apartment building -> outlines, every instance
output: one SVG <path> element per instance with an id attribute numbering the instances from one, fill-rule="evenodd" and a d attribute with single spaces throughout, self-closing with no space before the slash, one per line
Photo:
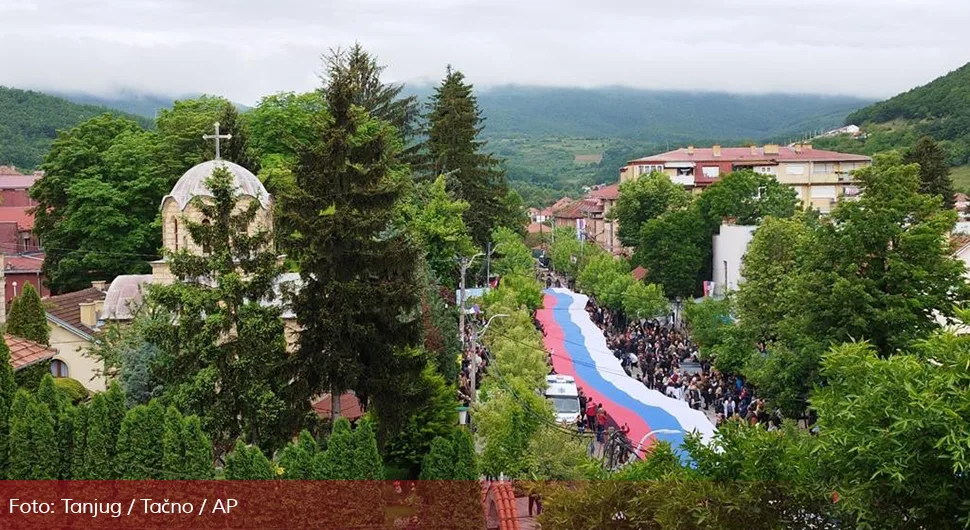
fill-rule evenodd
<path id="1" fill-rule="evenodd" d="M 756 172 L 773 176 L 780 182 L 790 185 L 804 205 L 826 213 L 830 211 L 840 197 L 857 195 L 859 191 L 853 184 L 852 171 L 870 165 L 871 157 L 815 149 L 809 144 L 796 144 L 789 146 L 768 144 L 761 147 L 723 147 L 716 145 L 709 148 L 697 148 L 691 146 L 631 161 L 620 170 L 620 181 L 624 182 L 655 171 L 667 174 L 673 181 L 698 192 L 718 181 L 724 175 L 735 170 L 750 169 Z"/>
<path id="2" fill-rule="evenodd" d="M 594 243 L 609 252 L 616 254 L 620 253 L 624 250 L 618 239 L 616 221 L 609 220 L 609 212 L 614 205 L 619 195 L 619 183 L 606 186 L 602 186 L 592 190 L 584 197 L 563 206 L 555 207 L 551 214 L 557 227 L 567 226 L 575 229 L 579 239 Z"/>

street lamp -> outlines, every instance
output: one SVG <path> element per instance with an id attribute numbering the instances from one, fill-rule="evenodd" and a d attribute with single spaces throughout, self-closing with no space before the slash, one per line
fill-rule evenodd
<path id="1" fill-rule="evenodd" d="M 637 453 L 640 453 L 643 444 L 648 437 L 658 434 L 682 434 L 682 431 L 678 430 L 670 429 L 659 429 L 648 432 L 641 439 L 637 445 L 636 450 Z"/>

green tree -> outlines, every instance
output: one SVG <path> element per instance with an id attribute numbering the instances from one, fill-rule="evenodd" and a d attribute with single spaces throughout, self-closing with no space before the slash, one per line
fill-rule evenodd
<path id="1" fill-rule="evenodd" d="M 247 445 L 238 439 L 234 448 L 227 456 L 225 470 L 225 479 L 230 480 L 272 480 L 276 478 L 276 470 L 273 464 L 262 452 L 258 447 Z"/>
<path id="2" fill-rule="evenodd" d="M 450 439 L 443 437 L 435 437 L 431 442 L 429 451 L 422 461 L 420 477 L 421 480 L 452 480 L 454 475 L 453 471 L 456 461 L 455 449 Z"/>
<path id="3" fill-rule="evenodd" d="M 383 466 L 377 448 L 376 438 L 369 421 L 362 420 L 356 430 L 352 430 L 348 421 L 344 418 L 339 418 L 335 423 L 325 451 L 317 454 L 314 460 L 314 478 L 318 480 L 383 480 Z"/>
<path id="4" fill-rule="evenodd" d="M 37 290 L 29 282 L 25 282 L 23 289 L 20 294 L 13 301 L 7 319 L 6 333 L 44 345 L 49 343 L 50 332 L 47 321 L 46 312 Z"/>
<path id="5" fill-rule="evenodd" d="M 53 480 L 59 478 L 60 464 L 54 417 L 45 403 L 38 402 L 30 393 L 24 390 L 19 390 L 14 399 L 9 421 L 8 461 L 7 478 L 14 480 Z"/>
<path id="6" fill-rule="evenodd" d="M 0 433 L 9 433 L 9 421 L 11 408 L 16 394 L 16 386 L 13 368 L 11 364 L 10 352 L 5 340 L 0 336 Z M 6 477 L 6 469 L 8 457 L 8 438 L 6 434 L 0 437 L 0 478 Z"/>
<path id="7" fill-rule="evenodd" d="M 669 304 L 661 286 L 654 284 L 648 284 L 638 281 L 633 281 L 622 295 L 623 312 L 630 318 L 652 318 L 663 315 L 668 314 Z"/>
<path id="8" fill-rule="evenodd" d="M 88 417 L 89 405 L 82 404 L 76 408 L 73 424 L 72 451 L 70 464 L 70 478 L 74 480 L 86 479 L 86 464 L 85 462 L 87 449 L 88 423 Z"/>
<path id="9" fill-rule="evenodd" d="M 301 430 L 297 440 L 289 443 L 281 452 L 279 459 L 279 465 L 283 471 L 283 478 L 293 480 L 311 480 L 314 476 L 314 460 L 319 451 L 319 446 L 308 430 Z"/>
<path id="10" fill-rule="evenodd" d="M 464 215 L 465 222 L 479 247 L 485 247 L 494 229 L 501 226 L 517 229 L 521 226 L 520 219 L 521 213 L 510 209 L 508 185 L 499 161 L 489 154 L 483 152 L 486 143 L 479 138 L 484 120 L 471 84 L 467 83 L 463 74 L 449 66 L 446 75 L 427 103 L 427 138 L 423 146 L 424 167 L 432 176 L 447 175 L 448 189 L 458 198 L 467 202 L 469 206 Z"/>
<path id="11" fill-rule="evenodd" d="M 183 480 L 209 480 L 213 478 L 213 471 L 212 458 L 213 448 L 211 440 L 204 432 L 200 419 L 194 415 L 183 418 L 183 445 L 185 449 L 185 459 L 181 469 Z"/>
<path id="12" fill-rule="evenodd" d="M 166 411 L 156 399 L 146 405 L 139 405 L 129 410 L 125 417 L 118 435 L 115 462 L 116 476 L 125 480 L 146 480 L 152 478 L 165 478 L 168 470 L 163 468 L 164 462 Z M 172 448 L 177 451 L 178 447 Z"/>
<path id="13" fill-rule="evenodd" d="M 405 397 L 408 402 L 408 415 L 400 421 L 402 426 L 395 435 L 386 441 L 383 452 L 389 462 L 396 466 L 409 469 L 416 475 L 424 456 L 428 454 L 429 445 L 434 438 L 448 436 L 455 427 L 457 416 L 456 409 L 458 405 L 454 387 L 446 383 L 443 377 L 437 373 L 432 366 L 428 366 L 422 374 L 422 378 Z"/>
<path id="14" fill-rule="evenodd" d="M 194 201 L 206 222 L 185 221 L 192 240 L 207 252 L 196 254 L 183 250 L 168 257 L 172 272 L 180 281 L 164 286 L 154 286 L 149 293 L 150 300 L 168 312 L 177 321 L 159 319 L 147 338 L 161 350 L 152 364 L 153 374 L 163 385 L 162 398 L 182 410 L 199 416 L 219 451 L 227 451 L 235 438 L 242 436 L 267 448 L 276 448 L 288 439 L 296 422 L 307 409 L 308 402 L 301 400 L 286 402 L 285 390 L 288 378 L 286 345 L 280 308 L 260 303 L 274 298 L 277 280 L 283 271 L 272 248 L 271 235 L 266 227 L 258 224 L 259 201 L 241 197 L 228 171 L 220 167 L 207 181 L 212 198 L 195 197 Z"/>
<path id="15" fill-rule="evenodd" d="M 475 252 L 474 244 L 461 217 L 468 208 L 468 202 L 451 199 L 446 190 L 444 177 L 440 177 L 432 183 L 418 186 L 412 193 L 412 199 L 403 205 L 405 221 L 414 232 L 424 251 L 426 260 L 437 281 L 443 285 L 453 289 L 457 285 L 459 272 L 457 257 L 471 257 Z"/>
<path id="16" fill-rule="evenodd" d="M 611 216 L 617 220 L 619 226 L 617 235 L 624 246 L 635 247 L 640 243 L 639 233 L 643 224 L 658 217 L 667 211 L 685 208 L 691 203 L 690 193 L 681 185 L 673 183 L 666 174 L 655 172 L 620 184 L 618 199 L 611 211 Z"/>
<path id="17" fill-rule="evenodd" d="M 56 430 L 58 465 L 57 478 L 61 480 L 71 480 L 73 477 L 73 465 L 76 451 L 78 447 L 77 437 L 80 435 L 77 429 L 79 409 L 71 404 L 67 404 L 64 409 L 60 412 L 56 420 Z"/>
<path id="18" fill-rule="evenodd" d="M 30 189 L 31 197 L 37 201 L 34 230 L 44 245 L 46 254 L 43 270 L 52 290 L 56 293 L 79 289 L 98 279 L 109 279 L 119 274 L 148 272 L 146 261 L 157 256 L 160 228 L 157 222 L 159 201 L 171 187 L 177 174 L 167 174 L 177 168 L 167 168 L 158 162 L 162 149 L 155 134 L 142 131 L 135 121 L 103 114 L 58 135 L 42 167 L 46 174 Z"/>
<path id="19" fill-rule="evenodd" d="M 173 480 L 181 477 L 181 468 L 185 462 L 185 439 L 183 427 L 183 418 L 181 414 L 175 407 L 169 406 L 165 411 L 161 442 L 162 455 L 160 468 L 162 474 L 156 474 L 157 478 Z"/>
<path id="20" fill-rule="evenodd" d="M 818 251 L 809 256 L 808 270 L 799 277 L 804 282 L 799 293 L 805 297 L 801 309 L 808 317 L 808 330 L 821 341 L 837 342 L 867 339 L 883 354 L 889 354 L 920 338 L 924 338 L 940 326 L 934 310 L 946 317 L 953 316 L 953 306 L 967 293 L 963 263 L 953 256 L 946 237 L 955 224 L 956 212 L 940 209 L 940 199 L 919 193 L 918 165 L 903 165 L 898 154 L 877 155 L 873 165 L 856 171 L 855 176 L 863 194 L 858 201 L 842 201 L 831 214 L 832 222 L 820 225 Z"/>
<path id="21" fill-rule="evenodd" d="M 918 140 L 912 148 L 906 152 L 903 159 L 904 163 L 915 163 L 919 165 L 920 192 L 929 195 L 942 197 L 942 204 L 945 209 L 953 209 L 955 202 L 953 183 L 950 174 L 950 167 L 946 160 L 946 153 L 936 141 L 930 136 L 924 136 Z"/>
<path id="22" fill-rule="evenodd" d="M 970 479 L 966 472 L 970 463 L 965 443 L 970 422 L 970 406 L 966 389 L 970 381 L 966 367 L 970 360 L 970 344 L 966 338 L 940 333 L 907 352 L 883 359 L 880 352 L 870 344 L 858 343 L 837 346 L 823 356 L 822 371 L 827 383 L 811 400 L 819 415 L 819 457 L 827 478 L 842 498 L 838 504 L 846 524 L 863 528 L 958 528 L 970 521 Z"/>
<path id="23" fill-rule="evenodd" d="M 108 480 L 116 478 L 114 463 L 115 451 L 119 429 L 115 428 L 112 410 L 107 393 L 100 393 L 95 396 L 87 410 L 86 417 L 86 430 L 83 463 L 79 472 L 72 472 L 75 479 L 86 480 Z"/>
<path id="24" fill-rule="evenodd" d="M 697 199 L 697 207 L 708 225 L 716 230 L 725 217 L 735 218 L 740 225 L 757 225 L 767 217 L 785 218 L 790 217 L 798 210 L 799 202 L 795 191 L 791 186 L 781 183 L 771 175 L 760 174 L 750 170 L 742 170 L 729 173 L 705 190 Z"/>
<path id="25" fill-rule="evenodd" d="M 364 109 L 371 116 L 392 125 L 405 146 L 409 145 L 418 132 L 417 127 L 420 112 L 417 96 L 401 96 L 404 86 L 400 84 L 385 84 L 379 79 L 386 67 L 378 64 L 376 57 L 365 50 L 359 43 L 355 43 L 345 54 L 337 50 L 326 58 L 328 65 L 339 64 L 347 73 L 353 88 L 353 104 Z M 327 83 L 329 78 L 324 78 Z"/>
<path id="26" fill-rule="evenodd" d="M 661 285 L 665 293 L 672 296 L 691 297 L 699 291 L 700 275 L 710 260 L 711 249 L 710 232 L 706 230 L 703 218 L 696 208 L 670 211 L 644 224 L 640 234 L 640 241 L 633 259 L 634 263 L 641 265 L 647 269 L 646 281 Z"/>
<path id="27" fill-rule="evenodd" d="M 340 60 L 330 59 L 324 92 L 330 114 L 315 116 L 313 126 L 317 140 L 300 151 L 296 177 L 298 190 L 285 204 L 292 241 L 304 248 L 299 257 L 302 288 L 293 298 L 292 305 L 301 328 L 298 350 L 290 359 L 295 371 L 290 387 L 298 399 L 308 402 L 311 397 L 327 392 L 337 397 L 350 388 L 379 417 L 389 417 L 404 387 L 419 377 L 427 361 L 412 348 L 421 341 L 420 283 L 416 268 L 420 251 L 403 228 L 395 226 L 396 207 L 406 183 L 406 169 L 398 162 L 399 143 L 390 125 L 372 118 L 356 104 L 357 92 L 354 76 Z M 340 415 L 339 407 L 334 407 L 334 415 Z"/>

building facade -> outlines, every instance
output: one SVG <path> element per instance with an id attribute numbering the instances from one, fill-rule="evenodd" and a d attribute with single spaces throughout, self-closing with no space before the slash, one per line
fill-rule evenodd
<path id="1" fill-rule="evenodd" d="M 788 147 L 770 144 L 764 146 L 734 147 L 723 147 L 715 145 L 710 148 L 696 148 L 691 146 L 631 161 L 620 170 L 620 181 L 625 182 L 656 171 L 668 175 L 673 181 L 698 192 L 718 181 L 724 175 L 733 171 L 745 169 L 772 176 L 780 182 L 792 187 L 804 206 L 816 209 L 827 214 L 842 196 L 856 196 L 860 192 L 853 184 L 852 171 L 871 165 L 871 157 L 813 149 L 810 144 L 797 144 Z"/>
<path id="2" fill-rule="evenodd" d="M 581 240 L 597 244 L 606 251 L 616 254 L 621 254 L 624 250 L 618 239 L 617 222 L 611 219 L 609 214 L 619 196 L 619 183 L 592 189 L 587 195 L 580 199 L 559 207 L 551 212 L 556 227 L 569 227 L 576 230 L 577 237 Z"/>

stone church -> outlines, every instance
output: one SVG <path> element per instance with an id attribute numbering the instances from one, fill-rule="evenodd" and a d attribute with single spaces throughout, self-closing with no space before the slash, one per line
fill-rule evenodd
<path id="1" fill-rule="evenodd" d="M 225 168 L 232 176 L 239 195 L 239 209 L 247 208 L 255 201 L 259 203 L 259 208 L 250 230 L 272 229 L 272 198 L 258 178 L 246 168 L 225 160 L 217 159 L 201 163 L 188 170 L 177 182 L 169 194 L 162 199 L 161 205 L 163 254 L 185 250 L 200 254 L 204 251 L 193 241 L 188 229 L 188 222 L 207 223 L 195 200 L 200 197 L 204 200 L 212 195 L 205 182 L 217 168 Z M 170 271 L 170 263 L 164 258 L 151 262 L 152 274 L 118 276 L 110 285 L 107 291 L 101 316 L 103 322 L 126 322 L 132 319 L 141 303 L 147 286 L 151 284 L 169 284 L 177 280 Z M 287 273 L 279 279 L 276 299 L 262 302 L 275 305 L 282 304 L 281 292 L 287 284 L 299 284 L 299 274 Z M 284 318 L 287 328 L 288 340 L 292 345 L 296 326 L 295 317 L 290 310 L 284 308 Z"/>

